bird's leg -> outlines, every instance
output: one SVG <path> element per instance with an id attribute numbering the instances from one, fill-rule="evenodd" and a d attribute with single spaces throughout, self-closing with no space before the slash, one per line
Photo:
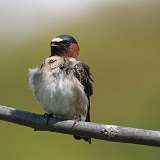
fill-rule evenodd
<path id="1" fill-rule="evenodd" d="M 48 126 L 49 119 L 54 117 L 54 115 L 55 114 L 51 113 L 47 114 L 49 113 L 45 113 L 44 112 L 43 117 L 47 119 L 47 124 Z M 34 128 L 34 131 L 38 131 L 38 129 L 36 128 Z"/>
<path id="2" fill-rule="evenodd" d="M 49 119 L 54 117 L 54 114 L 53 113 L 49 113 L 48 115 L 48 113 L 44 113 L 44 118 L 47 118 L 47 124 L 48 126 Z"/>
<path id="3" fill-rule="evenodd" d="M 77 122 L 81 121 L 81 116 L 79 115 L 75 115 L 74 118 L 74 122 L 72 128 L 73 130 L 74 126 L 78 123 Z"/>
<path id="4" fill-rule="evenodd" d="M 79 115 L 75 115 L 74 118 L 74 122 L 72 127 L 72 131 L 73 130 L 75 126 L 77 123 L 77 122 L 81 121 L 81 116 Z M 80 136 L 74 135 L 74 137 L 76 140 L 80 140 L 82 138 Z"/>

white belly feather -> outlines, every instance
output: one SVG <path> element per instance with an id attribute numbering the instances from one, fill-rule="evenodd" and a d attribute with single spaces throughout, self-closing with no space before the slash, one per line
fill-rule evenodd
<path id="1" fill-rule="evenodd" d="M 65 118 L 70 119 L 74 119 L 79 117 L 82 121 L 85 121 L 87 114 L 88 99 L 87 98 L 84 91 L 84 87 L 81 84 L 73 75 L 67 76 L 62 73 L 60 74 L 55 78 L 53 78 L 45 76 L 45 78 L 44 78 L 41 70 L 37 68 L 33 69 L 30 69 L 29 71 L 30 83 L 36 97 L 41 104 L 45 112 L 54 114 L 61 115 Z"/>

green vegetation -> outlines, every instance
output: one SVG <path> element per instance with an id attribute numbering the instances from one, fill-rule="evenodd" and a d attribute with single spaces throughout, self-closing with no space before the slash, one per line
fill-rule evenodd
<path id="1" fill-rule="evenodd" d="M 0 104 L 11 106 L 39 113 L 43 112 L 33 96 L 28 84 L 28 68 L 41 64 L 44 58 L 50 54 L 49 43 L 53 36 L 64 33 L 74 35 L 80 43 L 81 51 L 80 59 L 90 65 L 93 73 L 94 81 L 94 95 L 92 99 L 91 117 L 93 121 L 106 124 L 114 124 L 133 127 L 159 130 L 160 113 L 160 18 L 160 5 L 154 1 L 150 2 L 142 2 L 141 0 L 140 4 L 127 4 L 123 3 L 115 5 L 100 5 L 94 6 L 91 10 L 75 17 L 57 22 L 51 21 L 52 14 L 42 18 L 43 13 L 36 19 L 30 20 L 39 23 L 38 27 L 34 27 L 30 32 L 26 30 L 15 33 L 12 26 L 1 35 L 0 40 L 0 83 Z M 8 160 L 27 160 L 62 159 L 71 160 L 90 159 L 95 160 L 100 159 L 117 160 L 129 160 L 142 159 L 149 160 L 154 159 L 159 159 L 160 155 L 159 148 L 136 145 L 116 143 L 94 140 L 91 146 L 82 141 L 76 141 L 70 136 L 56 133 L 40 132 L 33 132 L 31 129 L 0 121 L 0 153 L 1 159 Z M 8 27 L 10 21 L 2 23 Z M 18 20 L 17 23 L 22 23 Z"/>

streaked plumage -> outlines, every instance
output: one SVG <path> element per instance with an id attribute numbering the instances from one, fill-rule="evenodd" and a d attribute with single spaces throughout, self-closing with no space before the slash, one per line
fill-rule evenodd
<path id="1" fill-rule="evenodd" d="M 81 63 L 73 58 L 70 58 L 70 59 L 57 56 L 53 56 L 46 59 L 41 68 L 30 69 L 29 75 L 30 79 L 30 83 L 36 97 L 41 104 L 44 110 L 48 113 L 52 113 L 56 115 L 56 114 L 62 116 L 67 119 L 76 119 L 84 121 L 86 120 L 88 110 L 89 102 L 88 97 L 91 93 L 92 91 L 86 87 L 83 86 L 84 84 L 89 83 L 89 79 L 86 77 L 86 73 L 87 73 L 85 69 Z"/>
<path id="2" fill-rule="evenodd" d="M 90 72 L 88 65 L 84 64 L 77 60 L 79 53 L 79 47 L 76 40 L 72 37 L 67 35 L 61 35 L 52 40 L 50 44 L 51 48 L 51 57 L 45 59 L 43 63 L 40 68 L 29 69 L 29 81 L 32 88 L 35 96 L 42 106 L 45 112 L 49 114 L 59 115 L 65 119 L 72 119 L 90 122 L 90 97 L 93 93 L 92 86 L 92 80 Z M 91 144 L 91 138 L 83 138 Z M 75 136 L 76 139 L 82 139 L 78 136 Z"/>

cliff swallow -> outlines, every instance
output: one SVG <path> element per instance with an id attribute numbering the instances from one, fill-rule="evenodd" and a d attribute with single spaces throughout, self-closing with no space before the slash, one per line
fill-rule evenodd
<path id="1" fill-rule="evenodd" d="M 29 79 L 31 87 L 35 96 L 42 106 L 42 107 L 47 114 L 59 115 L 66 119 L 70 119 L 83 121 L 90 122 L 90 97 L 93 93 L 92 84 L 92 80 L 90 70 L 88 66 L 78 60 L 79 52 L 79 46 L 76 40 L 72 36 L 68 35 L 61 35 L 51 40 L 50 44 L 51 50 L 51 56 L 48 58 L 46 58 L 40 68 L 29 69 Z M 83 139 L 91 143 L 91 137 L 83 137 Z M 81 139 L 81 136 L 73 136 L 77 139 Z"/>

